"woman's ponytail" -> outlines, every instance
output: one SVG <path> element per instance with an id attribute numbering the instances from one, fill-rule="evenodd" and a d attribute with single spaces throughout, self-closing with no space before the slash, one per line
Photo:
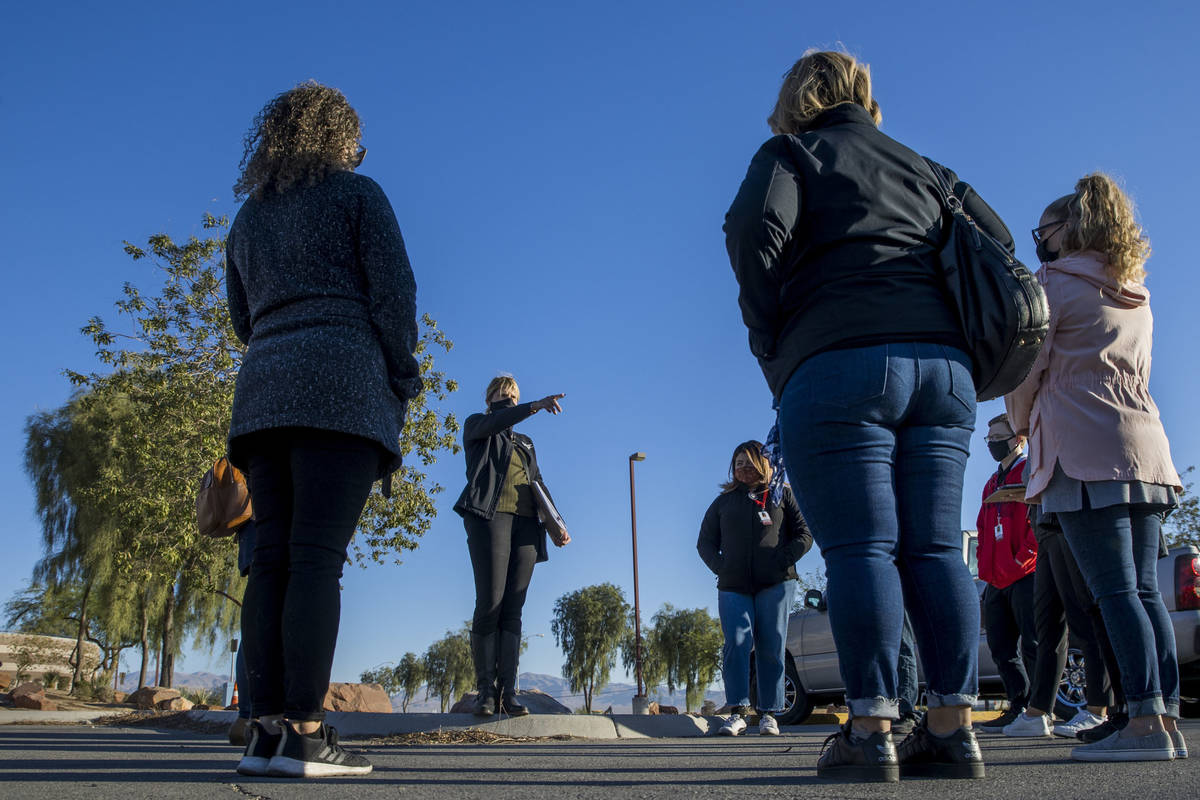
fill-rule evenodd
<path id="1" fill-rule="evenodd" d="M 1074 194 L 1067 204 L 1069 218 L 1063 244 L 1065 251 L 1094 250 L 1107 256 L 1109 274 L 1117 283 L 1142 281 L 1145 276 L 1144 264 L 1150 254 L 1150 244 L 1136 218 L 1132 200 L 1109 175 L 1097 172 L 1086 175 L 1076 183 Z"/>

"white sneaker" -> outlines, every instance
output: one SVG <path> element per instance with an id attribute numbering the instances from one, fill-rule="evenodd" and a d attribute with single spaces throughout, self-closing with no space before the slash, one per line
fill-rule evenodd
<path id="1" fill-rule="evenodd" d="M 1096 715 L 1082 707 L 1071 720 L 1054 726 L 1053 731 L 1054 735 L 1066 738 L 1075 738 L 1078 733 L 1085 730 L 1089 730 L 1102 724 L 1106 721 L 1106 717 Z"/>
<path id="2" fill-rule="evenodd" d="M 737 713 L 732 713 L 725 723 L 717 731 L 718 735 L 731 736 L 736 736 L 745 731 L 747 724 L 744 717 Z"/>
<path id="3" fill-rule="evenodd" d="M 1188 752 L 1186 744 L 1181 731 L 1177 730 L 1169 733 L 1174 749 L 1174 753 L 1175 759 L 1184 759 L 1188 758 Z"/>
<path id="4" fill-rule="evenodd" d="M 1176 757 L 1176 748 L 1170 735 L 1164 730 L 1141 737 L 1121 737 L 1122 732 L 1118 731 L 1102 741 L 1073 748 L 1071 752 L 1072 759 L 1082 761 L 1170 761 Z"/>
<path id="5" fill-rule="evenodd" d="M 772 714 L 765 713 L 761 716 L 758 728 L 759 735 L 764 735 L 777 736 L 781 734 L 776 720 Z"/>
<path id="6" fill-rule="evenodd" d="M 1052 733 L 1049 715 L 1029 716 L 1026 712 L 1022 712 L 1010 723 L 1002 728 L 1004 735 L 1011 737 L 1050 737 Z"/>

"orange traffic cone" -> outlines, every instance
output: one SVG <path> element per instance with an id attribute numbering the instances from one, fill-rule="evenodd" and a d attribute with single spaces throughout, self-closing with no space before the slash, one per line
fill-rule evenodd
<path id="1" fill-rule="evenodd" d="M 237 683 L 235 681 L 233 688 L 232 696 L 230 704 L 235 707 L 239 706 L 239 702 L 238 691 Z"/>

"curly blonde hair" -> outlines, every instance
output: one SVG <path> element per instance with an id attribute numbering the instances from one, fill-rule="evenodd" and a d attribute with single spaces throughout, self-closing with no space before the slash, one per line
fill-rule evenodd
<path id="1" fill-rule="evenodd" d="M 1066 252 L 1090 250 L 1104 254 L 1107 258 L 1107 269 L 1111 278 L 1118 283 L 1143 281 L 1146 274 L 1144 264 L 1151 252 L 1149 240 L 1136 218 L 1134 202 L 1109 175 L 1097 172 L 1085 176 L 1077 182 L 1074 193 L 1060 198 L 1047 207 L 1045 216 L 1066 220 L 1061 247 Z"/>
<path id="2" fill-rule="evenodd" d="M 358 164 L 361 127 L 358 115 L 340 91 L 312 80 L 273 97 L 256 116 L 244 140 L 244 153 L 239 168 L 241 173 L 234 187 L 235 196 L 261 198 L 271 193 L 281 193 L 298 185 L 315 185 L 332 172 L 353 169 Z"/>
<path id="3" fill-rule="evenodd" d="M 805 130 L 817 115 L 835 106 L 850 103 L 860 105 L 868 111 L 877 127 L 882 120 L 879 105 L 872 96 L 870 66 L 843 52 L 809 50 L 784 75 L 777 102 L 767 122 L 774 134 L 797 134 Z"/>

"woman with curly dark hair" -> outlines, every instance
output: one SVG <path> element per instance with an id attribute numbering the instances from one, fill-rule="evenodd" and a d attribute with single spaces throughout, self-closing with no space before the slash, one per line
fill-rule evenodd
<path id="1" fill-rule="evenodd" d="M 348 545 L 374 481 L 382 479 L 385 494 L 400 463 L 399 438 L 409 400 L 423 388 L 416 359 L 415 283 L 396 218 L 380 186 L 354 171 L 364 156 L 358 115 L 338 90 L 310 82 L 276 96 L 258 115 L 247 138 L 236 194 L 247 198 L 230 229 L 226 248 L 227 290 L 232 325 L 247 349 L 236 386 L 229 442 L 230 460 L 247 473 L 254 496 L 257 539 L 243 606 L 243 637 L 253 707 L 249 741 L 238 772 L 297 777 L 364 774 L 372 770 L 369 761 L 338 746 L 336 730 L 324 724 L 323 699 L 327 691 L 340 617 L 339 583 Z"/>

